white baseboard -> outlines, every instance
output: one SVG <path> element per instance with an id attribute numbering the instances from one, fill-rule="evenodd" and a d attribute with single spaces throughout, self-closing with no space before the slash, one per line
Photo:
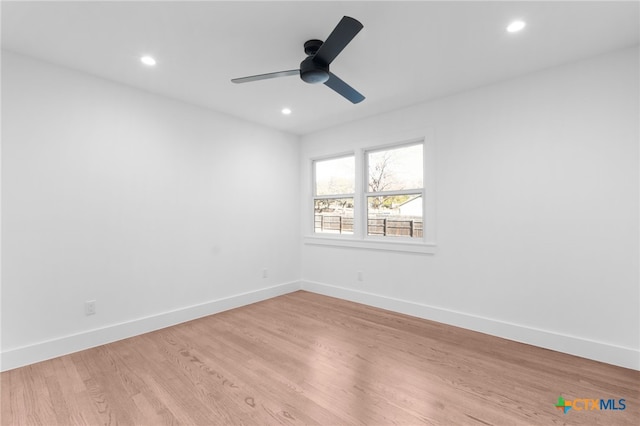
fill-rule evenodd
<path id="1" fill-rule="evenodd" d="M 75 334 L 40 342 L 26 346 L 10 349 L 1 353 L 0 371 L 5 371 L 64 355 L 135 336 L 210 315 L 300 290 L 300 282 L 290 282 L 254 291 L 239 294 L 224 298 L 211 301 L 125 322 L 90 330 Z"/>
<path id="2" fill-rule="evenodd" d="M 316 282 L 304 281 L 287 283 L 250 292 L 240 294 L 125 322 L 7 350 L 0 354 L 0 371 L 5 371 L 138 335 L 275 297 L 302 289 L 308 291 L 372 306 L 443 323 L 557 351 L 640 371 L 640 353 L 637 349 L 622 347 L 550 331 L 533 328 L 408 301 Z"/>
<path id="3" fill-rule="evenodd" d="M 577 356 L 636 370 L 640 370 L 640 351 L 636 349 L 618 346 L 550 331 L 538 329 L 450 310 L 413 302 L 316 282 L 303 281 L 300 289 L 312 292 L 368 305 L 421 318 L 443 323 L 507 339 Z"/>

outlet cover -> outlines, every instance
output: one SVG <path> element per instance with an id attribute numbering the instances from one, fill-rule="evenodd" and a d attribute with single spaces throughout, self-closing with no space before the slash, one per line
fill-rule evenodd
<path id="1" fill-rule="evenodd" d="M 85 301 L 85 314 L 86 316 L 93 315 L 96 313 L 96 302 L 95 300 Z"/>

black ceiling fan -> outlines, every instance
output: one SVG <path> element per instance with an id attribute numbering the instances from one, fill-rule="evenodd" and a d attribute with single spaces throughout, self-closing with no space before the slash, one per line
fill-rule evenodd
<path id="1" fill-rule="evenodd" d="M 329 66 L 338 55 L 364 26 L 354 18 L 344 16 L 325 41 L 313 39 L 304 43 L 304 50 L 307 56 L 301 63 L 299 69 L 289 70 L 232 79 L 232 83 L 243 83 L 286 76 L 299 75 L 302 80 L 310 84 L 323 83 L 353 103 L 358 103 L 366 98 L 331 72 Z"/>

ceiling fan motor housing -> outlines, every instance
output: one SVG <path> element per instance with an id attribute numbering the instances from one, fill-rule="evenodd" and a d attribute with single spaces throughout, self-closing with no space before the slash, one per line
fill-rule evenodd
<path id="1" fill-rule="evenodd" d="M 313 84 L 322 83 L 326 82 L 329 78 L 329 67 L 330 66 L 314 62 L 312 57 L 307 57 L 300 65 L 300 76 L 303 81 Z"/>
<path id="2" fill-rule="evenodd" d="M 308 40 L 304 45 L 304 51 L 309 56 L 300 63 L 300 76 L 303 81 L 311 84 L 324 83 L 329 79 L 329 66 L 319 61 L 314 61 L 314 57 L 318 50 L 323 44 L 322 40 L 312 40 Z"/>

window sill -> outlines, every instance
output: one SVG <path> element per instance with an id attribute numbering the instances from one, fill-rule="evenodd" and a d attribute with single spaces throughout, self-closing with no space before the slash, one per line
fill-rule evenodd
<path id="1" fill-rule="evenodd" d="M 355 239 L 351 237 L 345 237 L 315 236 L 307 236 L 303 237 L 304 244 L 352 248 L 372 250 L 377 250 L 397 252 L 405 252 L 423 254 L 435 254 L 436 250 L 436 245 L 432 243 L 416 242 L 412 242 L 404 240 L 395 240 L 391 241 L 370 239 L 365 240 L 359 239 Z"/>

